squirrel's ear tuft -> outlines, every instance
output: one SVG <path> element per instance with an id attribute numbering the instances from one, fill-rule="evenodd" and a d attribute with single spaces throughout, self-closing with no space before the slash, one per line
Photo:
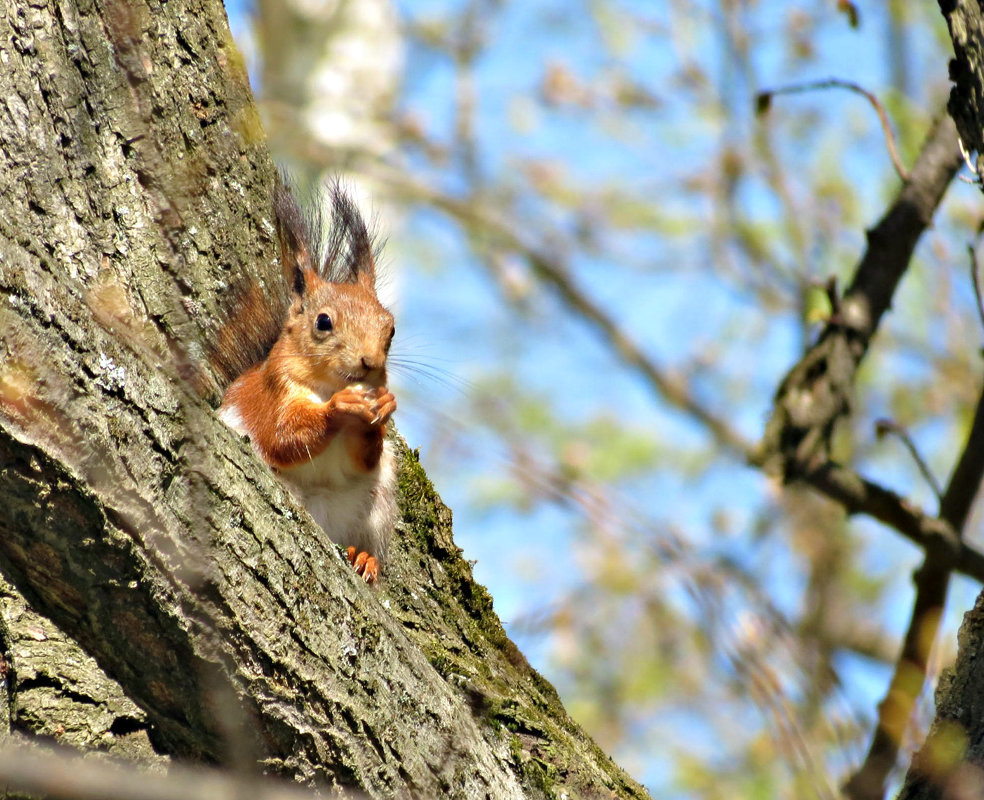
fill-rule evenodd
<path id="1" fill-rule="evenodd" d="M 372 286 L 375 282 L 375 258 L 378 252 L 375 238 L 356 206 L 339 182 L 335 181 L 329 188 L 328 201 L 330 212 L 330 226 L 322 272 L 330 280 L 336 282 L 365 282 Z"/>
<path id="2" fill-rule="evenodd" d="M 292 193 L 285 177 L 281 176 L 274 189 L 273 202 L 276 230 L 280 246 L 281 266 L 285 278 L 296 294 L 303 294 L 305 280 L 303 272 L 313 270 L 310 247 L 310 232 L 308 223 Z"/>

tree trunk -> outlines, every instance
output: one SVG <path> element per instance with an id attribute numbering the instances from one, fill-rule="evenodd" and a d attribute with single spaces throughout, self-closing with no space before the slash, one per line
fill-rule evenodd
<path id="1" fill-rule="evenodd" d="M 984 672 L 980 669 L 984 654 L 984 591 L 978 597 L 974 608 L 965 615 L 958 637 L 958 656 L 954 665 L 943 673 L 936 690 L 936 715 L 927 739 L 912 761 L 899 796 L 900 800 L 928 800 L 932 798 L 974 798 L 984 796 Z M 978 0 L 941 0 L 940 5 L 954 45 L 955 57 L 950 63 L 950 75 L 953 82 L 948 106 L 966 150 L 979 153 L 976 161 L 979 183 L 984 164 L 980 154 L 984 151 L 984 12 Z"/>
<path id="2" fill-rule="evenodd" d="M 207 359 L 230 329 L 237 298 L 251 281 L 266 287 L 274 312 L 283 302 L 269 203 L 274 174 L 242 65 L 219 0 L 35 0 L 0 0 L 0 333 L 0 565 L 12 586 L 4 586 L 3 672 L 14 728 L 52 735 L 80 747 L 150 758 L 150 753 L 209 762 L 249 764 L 308 783 L 361 789 L 373 797 L 641 797 L 645 795 L 569 719 L 549 684 L 532 670 L 507 636 L 451 538 L 450 518 L 411 452 L 401 446 L 401 524 L 382 586 L 367 588 L 266 467 L 211 412 L 224 380 Z M 66 702 L 50 710 L 39 688 Z"/>

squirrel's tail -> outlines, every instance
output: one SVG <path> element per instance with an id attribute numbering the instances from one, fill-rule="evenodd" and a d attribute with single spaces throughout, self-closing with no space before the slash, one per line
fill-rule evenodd
<path id="1" fill-rule="evenodd" d="M 232 381 L 251 367 L 265 359 L 279 336 L 290 302 L 290 286 L 281 280 L 263 281 L 258 277 L 262 270 L 241 269 L 232 275 L 221 303 L 227 315 L 208 353 L 208 360 L 220 383 L 220 390 L 224 391 Z M 276 237 L 279 241 L 281 257 L 283 258 L 285 215 L 298 215 L 290 221 L 293 226 L 305 225 L 300 210 L 292 196 L 286 176 L 279 173 L 273 192 Z M 286 267 L 282 264 L 286 276 Z"/>

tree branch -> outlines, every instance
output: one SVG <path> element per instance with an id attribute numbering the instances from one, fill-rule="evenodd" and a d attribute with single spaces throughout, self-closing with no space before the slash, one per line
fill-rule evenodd
<path id="1" fill-rule="evenodd" d="M 252 800 L 316 800 L 320 795 L 282 781 L 227 774 L 216 769 L 173 764 L 164 772 L 101 759 L 83 758 L 69 750 L 21 744 L 0 747 L 0 783 L 5 793 L 14 792 L 42 796 L 48 800 L 215 800 L 219 798 L 248 798 Z M 366 797 L 361 792 L 346 793 L 350 800 Z"/>
<path id="2" fill-rule="evenodd" d="M 965 525 L 974 501 L 979 491 L 984 471 L 984 394 L 978 402 L 967 442 L 952 475 L 940 504 L 940 518 L 945 521 L 956 531 L 962 531 Z"/>
<path id="3" fill-rule="evenodd" d="M 827 462 L 815 467 L 805 467 L 792 474 L 790 478 L 808 485 L 841 504 L 849 514 L 863 513 L 889 526 L 925 551 L 934 553 L 937 560 L 947 563 L 954 569 L 984 583 L 984 555 L 961 540 L 949 522 L 920 511 L 899 495 L 834 462 Z"/>
<path id="4" fill-rule="evenodd" d="M 955 120 L 959 135 L 967 151 L 977 151 L 976 173 L 982 175 L 981 154 L 984 150 L 984 105 L 982 91 L 984 87 L 984 64 L 980 57 L 981 32 L 984 27 L 984 13 L 978 3 L 966 0 L 940 0 L 939 4 L 947 25 L 954 48 L 955 57 L 949 64 L 950 79 L 953 83 L 947 107 L 950 116 Z"/>
<path id="5" fill-rule="evenodd" d="M 940 520 L 957 539 L 960 546 L 956 554 L 951 548 L 927 547 L 923 564 L 914 576 L 915 594 L 910 620 L 889 689 L 879 706 L 878 720 L 865 761 L 845 786 L 845 793 L 853 800 L 879 800 L 884 796 L 887 779 L 896 764 L 904 733 L 925 683 L 930 653 L 942 618 L 951 570 L 962 562 L 958 551 L 965 546 L 960 540 L 971 507 L 984 477 L 984 392 L 978 402 L 968 439 L 940 503 Z"/>
<path id="6" fill-rule="evenodd" d="M 955 127 L 947 116 L 934 123 L 910 173 L 910 180 L 904 183 L 892 205 L 875 228 L 868 232 L 868 246 L 856 270 L 854 279 L 840 303 L 839 313 L 833 316 L 816 343 L 787 374 L 776 393 L 773 412 L 752 462 L 771 472 L 788 477 L 801 465 L 830 458 L 830 439 L 837 421 L 849 413 L 854 375 L 908 265 L 918 239 L 930 223 L 943 194 L 962 163 Z"/>

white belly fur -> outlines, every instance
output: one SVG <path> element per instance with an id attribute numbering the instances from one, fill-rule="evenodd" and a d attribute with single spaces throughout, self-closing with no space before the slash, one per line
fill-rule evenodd
<path id="1" fill-rule="evenodd" d="M 382 559 L 396 520 L 395 491 L 395 458 L 392 444 L 385 440 L 379 465 L 368 474 L 353 470 L 341 436 L 337 438 L 321 454 L 308 462 L 278 471 L 283 480 L 333 541 L 344 546 L 352 545 Z"/>
<path id="2" fill-rule="evenodd" d="M 382 456 L 376 469 L 368 473 L 353 470 L 341 436 L 337 436 L 323 452 L 310 461 L 277 471 L 283 482 L 334 542 L 345 547 L 353 545 L 360 551 L 366 551 L 380 559 L 384 559 L 397 514 L 395 499 L 395 456 L 391 442 L 384 441 Z M 236 408 L 222 408 L 218 414 L 221 419 L 240 434 L 249 435 Z"/>

